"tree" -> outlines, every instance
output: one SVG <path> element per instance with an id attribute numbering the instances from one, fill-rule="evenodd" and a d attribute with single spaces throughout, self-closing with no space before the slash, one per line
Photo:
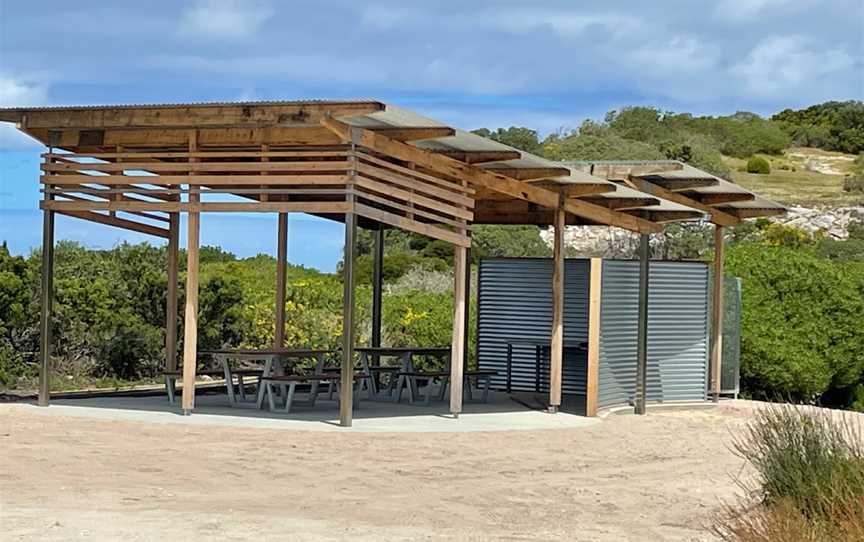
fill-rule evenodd
<path id="1" fill-rule="evenodd" d="M 524 127 L 518 127 L 512 126 L 508 128 L 499 128 L 494 131 L 484 128 L 474 130 L 473 133 L 499 142 L 508 146 L 534 154 L 539 154 L 541 151 L 541 145 L 537 131 Z"/>

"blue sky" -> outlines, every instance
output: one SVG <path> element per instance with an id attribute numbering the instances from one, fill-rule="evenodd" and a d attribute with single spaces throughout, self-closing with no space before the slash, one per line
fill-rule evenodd
<path id="1" fill-rule="evenodd" d="M 546 132 L 573 127 L 621 106 L 641 104 L 700 114 L 728 114 L 742 109 L 764 114 L 830 99 L 864 99 L 864 4 L 858 0 L 572 1 L 339 1 L 215 0 L 127 2 L 0 0 L 0 106 L 370 97 L 407 107 L 464 129 L 524 125 Z M 36 184 L 39 147 L 6 124 L 0 127 L 0 236 L 18 253 L 39 245 L 38 194 Z M 242 256 L 273 251 L 276 221 L 270 217 L 216 215 L 204 220 L 202 242 L 222 245 Z M 339 258 L 340 225 L 297 216 L 292 221 L 292 261 L 331 270 Z M 57 236 L 101 247 L 140 237 L 102 226 L 60 219 Z"/>

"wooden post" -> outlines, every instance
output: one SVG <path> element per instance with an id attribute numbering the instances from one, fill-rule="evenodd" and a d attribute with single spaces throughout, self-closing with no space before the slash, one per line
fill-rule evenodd
<path id="1" fill-rule="evenodd" d="M 549 412 L 553 413 L 557 412 L 561 404 L 561 396 L 563 364 L 563 345 L 564 335 L 563 324 L 564 318 L 563 314 L 564 308 L 564 277 L 565 271 L 564 248 L 565 212 L 562 207 L 555 211 L 553 261 L 553 282 L 552 286 L 553 308 L 550 351 L 549 384 Z"/>
<path id="2" fill-rule="evenodd" d="M 373 284 L 372 313 L 371 347 L 381 347 L 382 320 L 382 306 L 383 272 L 384 242 L 385 231 L 380 223 L 374 233 L 373 260 Z"/>
<path id="3" fill-rule="evenodd" d="M 285 341 L 285 314 L 286 298 L 288 246 L 288 213 L 278 213 L 277 275 L 276 288 L 274 348 L 283 348 Z"/>
<path id="4" fill-rule="evenodd" d="M 588 349 L 586 395 L 586 416 L 596 416 L 598 408 L 598 398 L 600 346 L 601 314 L 602 284 L 602 258 L 591 258 L 590 263 L 589 301 Z"/>
<path id="5" fill-rule="evenodd" d="M 465 355 L 465 342 L 466 338 L 465 331 L 466 307 L 465 299 L 466 287 L 467 247 L 455 246 L 454 259 L 454 305 L 450 367 L 450 412 L 454 417 L 458 417 L 462 410 L 463 396 L 463 382 Z"/>
<path id="6" fill-rule="evenodd" d="M 182 409 L 185 415 L 190 414 L 194 407 L 196 374 L 197 370 L 197 325 L 199 260 L 198 256 L 200 228 L 200 212 L 191 210 L 188 214 L 186 304 L 185 308 Z M 200 201 L 199 187 L 189 185 L 189 203 L 196 203 Z M 197 152 L 197 131 L 190 131 L 189 152 Z M 189 158 L 190 163 L 198 160 L 194 158 Z"/>
<path id="7" fill-rule="evenodd" d="M 710 367 L 711 394 L 714 402 L 718 402 L 722 387 L 722 346 L 724 306 L 724 227 L 715 224 L 714 237 L 714 245 L 715 251 L 714 255 L 713 286 L 711 360 Z"/>
<path id="8" fill-rule="evenodd" d="M 52 338 L 52 328 L 51 324 L 53 303 L 54 244 L 54 212 L 46 209 L 43 214 L 42 267 L 42 300 L 40 326 L 40 363 L 38 405 L 48 407 L 50 398 L 51 355 L 53 343 Z M 45 199 L 53 199 L 47 193 Z M 50 189 L 51 185 L 46 185 L 46 189 Z"/>
<path id="9" fill-rule="evenodd" d="M 178 313 L 178 268 L 179 246 L 179 213 L 171 212 L 169 216 L 169 237 L 167 247 L 167 288 L 166 311 L 166 337 L 165 341 L 166 355 L 166 371 L 177 371 L 177 335 Z"/>
<path id="10" fill-rule="evenodd" d="M 341 374 L 340 405 L 340 425 L 344 427 L 351 427 L 353 419 L 354 350 L 354 321 L 355 283 L 354 268 L 356 248 L 357 215 L 353 212 L 345 213 L 345 241 L 343 265 L 343 336 Z"/>
<path id="11" fill-rule="evenodd" d="M 649 285 L 649 244 L 650 236 L 646 234 L 640 234 L 639 259 L 640 264 L 639 281 L 637 335 L 636 391 L 635 414 L 646 414 L 647 408 L 647 341 Z"/>

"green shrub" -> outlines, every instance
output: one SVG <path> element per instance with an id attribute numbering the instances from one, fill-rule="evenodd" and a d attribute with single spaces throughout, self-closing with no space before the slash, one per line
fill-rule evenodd
<path id="1" fill-rule="evenodd" d="M 765 159 L 761 157 L 757 156 L 752 156 L 748 161 L 746 167 L 746 172 L 754 174 L 770 174 L 770 166 L 769 162 Z"/>
<path id="2" fill-rule="evenodd" d="M 849 176 L 844 179 L 843 185 L 843 189 L 845 192 L 856 193 L 864 193 L 864 176 Z"/>
<path id="3" fill-rule="evenodd" d="M 742 324 L 741 375 L 743 388 L 750 396 L 773 397 L 779 394 L 797 401 L 813 402 L 831 388 L 844 388 L 864 381 L 864 335 L 861 331 L 861 324 L 864 320 L 864 265 L 853 262 L 835 262 L 819 258 L 812 251 L 778 246 L 774 247 L 759 243 L 743 243 L 729 247 L 726 260 L 728 274 L 742 278 Z"/>

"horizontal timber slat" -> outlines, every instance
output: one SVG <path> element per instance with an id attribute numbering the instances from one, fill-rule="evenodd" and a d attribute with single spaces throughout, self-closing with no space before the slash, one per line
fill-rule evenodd
<path id="1" fill-rule="evenodd" d="M 450 181 L 430 175 L 396 164 L 386 161 L 362 152 L 358 152 L 358 158 L 369 163 L 391 169 L 399 173 L 433 183 L 449 189 L 459 191 L 472 196 L 476 191 L 470 187 L 465 187 L 460 183 Z"/>
<path id="2" fill-rule="evenodd" d="M 458 228 L 464 227 L 464 223 L 450 218 L 437 215 L 418 207 L 411 207 L 370 193 L 355 190 L 355 193 L 358 198 L 364 199 L 385 206 L 400 210 L 406 213 L 412 213 L 416 216 L 420 216 L 435 222 L 452 226 Z"/>
<path id="3" fill-rule="evenodd" d="M 404 189 L 417 191 L 425 194 L 430 197 L 440 199 L 445 202 L 449 202 L 470 207 L 474 206 L 474 199 L 469 197 L 415 180 L 400 174 L 387 171 L 381 168 L 376 168 L 359 162 L 357 169 L 357 173 L 363 175 L 382 181 L 393 183 Z"/>
<path id="4" fill-rule="evenodd" d="M 443 228 L 421 223 L 390 213 L 361 204 L 356 204 L 356 212 L 361 215 L 376 221 L 387 224 L 406 230 L 411 231 L 437 239 L 443 240 L 459 246 L 470 247 L 470 238 L 466 235 L 451 231 Z"/>
<path id="5" fill-rule="evenodd" d="M 343 214 L 351 211 L 352 205 L 346 202 L 260 202 L 253 203 L 239 202 L 140 202 L 118 201 L 105 202 L 61 201 L 42 201 L 39 208 L 60 211 L 92 211 L 96 210 L 115 211 L 155 211 L 178 212 L 300 212 L 314 214 Z"/>
<path id="6" fill-rule="evenodd" d="M 470 220 L 473 216 L 470 210 L 463 209 L 434 200 L 418 194 L 413 194 L 408 191 L 386 184 L 377 181 L 366 177 L 362 172 L 355 180 L 355 187 L 357 187 L 393 197 L 401 199 L 405 202 L 409 202 L 437 212 Z"/>
<path id="7" fill-rule="evenodd" d="M 104 159 L 151 158 L 170 158 L 174 159 L 185 158 L 254 158 L 269 157 L 273 158 L 284 157 L 334 157 L 347 156 L 347 150 L 321 150 L 309 149 L 307 150 L 275 151 L 209 151 L 187 152 L 138 152 L 108 153 L 42 153 L 43 158 L 65 159 L 86 158 Z"/>
<path id="8" fill-rule="evenodd" d="M 178 175 L 161 175 L 157 176 L 133 175 L 85 175 L 43 175 L 40 179 L 43 184 L 53 184 L 58 185 L 92 183 L 119 185 L 143 184 L 162 185 L 174 185 L 178 184 L 231 186 L 262 185 L 341 185 L 347 183 L 347 175 L 270 175 L 266 176 L 254 175 L 198 175 L 194 176 Z"/>
<path id="9" fill-rule="evenodd" d="M 70 162 L 42 164 L 42 170 L 48 172 L 89 171 L 112 172 L 118 172 L 130 170 L 139 170 L 157 172 L 185 172 L 220 171 L 229 172 L 233 171 L 244 172 L 277 171 L 334 171 L 347 170 L 350 162 L 344 161 L 319 161 L 317 162 L 169 162 L 132 162 L 110 163 L 74 163 Z"/>

